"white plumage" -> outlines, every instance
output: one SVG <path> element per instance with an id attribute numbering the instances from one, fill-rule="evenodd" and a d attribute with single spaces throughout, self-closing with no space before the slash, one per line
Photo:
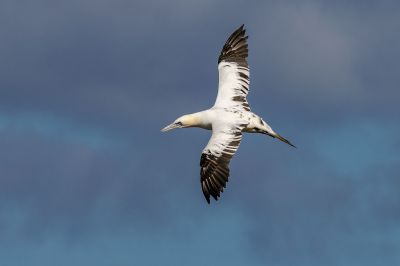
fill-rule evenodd
<path id="1" fill-rule="evenodd" d="M 242 132 L 265 134 L 278 139 L 292 146 L 290 142 L 272 130 L 270 126 L 257 115 L 251 112 L 246 97 L 249 90 L 249 68 L 247 62 L 248 51 L 247 38 L 245 35 L 244 24 L 234 32 L 233 32 L 226 42 L 218 59 L 219 83 L 217 98 L 213 107 L 204 111 L 182 116 L 166 127 L 161 130 L 166 131 L 176 128 L 197 127 L 212 130 L 211 138 L 202 153 L 200 163 L 201 168 L 200 175 L 200 179 L 203 193 L 209 204 L 211 195 L 216 201 L 227 184 L 229 175 L 229 164 L 230 160 L 237 150 L 239 146 L 242 136 Z"/>
<path id="2" fill-rule="evenodd" d="M 218 92 L 216 100 L 214 107 L 229 107 L 242 106 L 240 102 L 234 101 L 235 97 L 243 97 L 243 100 L 247 96 L 249 89 L 249 71 L 248 67 L 239 66 L 237 63 L 231 62 L 227 62 L 223 61 L 218 65 L 219 75 L 219 85 Z M 248 105 L 246 100 L 246 105 L 245 109 L 249 111 Z"/>

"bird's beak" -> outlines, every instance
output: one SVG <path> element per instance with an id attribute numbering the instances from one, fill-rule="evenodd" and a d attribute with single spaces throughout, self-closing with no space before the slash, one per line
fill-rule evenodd
<path id="1" fill-rule="evenodd" d="M 272 137 L 275 137 L 281 141 L 291 146 L 296 148 L 296 146 L 295 146 L 289 141 L 280 135 L 276 133 L 272 135 L 274 136 Z"/>
<path id="2" fill-rule="evenodd" d="M 181 128 L 182 126 L 181 124 L 177 123 L 173 123 L 167 126 L 160 130 L 163 132 L 169 131 L 176 128 Z"/>

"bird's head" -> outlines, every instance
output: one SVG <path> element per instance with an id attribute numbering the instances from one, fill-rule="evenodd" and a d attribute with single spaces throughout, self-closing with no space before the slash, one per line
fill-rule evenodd
<path id="1" fill-rule="evenodd" d="M 191 115 L 185 115 L 176 119 L 174 122 L 167 126 L 162 129 L 161 131 L 164 132 L 177 128 L 181 128 L 190 127 L 194 125 L 195 123 L 195 118 Z"/>

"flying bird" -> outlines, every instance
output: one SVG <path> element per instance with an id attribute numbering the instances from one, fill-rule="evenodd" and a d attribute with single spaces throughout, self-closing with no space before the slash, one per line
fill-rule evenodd
<path id="1" fill-rule="evenodd" d="M 249 67 L 247 62 L 248 52 L 248 48 L 246 32 L 243 25 L 233 32 L 224 45 L 218 59 L 219 83 L 217 97 L 214 106 L 207 110 L 182 116 L 177 119 L 171 124 L 160 130 L 164 132 L 177 128 L 197 127 L 209 130 L 212 130 L 212 135 L 207 145 L 202 152 L 200 163 L 200 180 L 203 193 L 208 203 L 210 203 L 210 195 L 217 201 L 223 191 L 228 181 L 229 173 L 229 163 L 239 146 L 243 133 L 261 133 L 277 139 L 291 146 L 295 147 L 292 143 L 274 131 L 262 118 L 251 111 L 246 97 L 249 91 Z"/>

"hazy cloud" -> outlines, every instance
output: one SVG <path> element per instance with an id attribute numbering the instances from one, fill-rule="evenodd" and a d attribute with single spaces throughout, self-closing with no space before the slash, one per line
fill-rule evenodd
<path id="1" fill-rule="evenodd" d="M 18 2 L 5 0 L 0 3 L 0 58 L 0 257 L 2 264 L 15 265 L 28 261 L 33 265 L 130 265 L 134 264 L 161 265 L 203 265 L 211 262 L 233 265 L 331 265 L 346 264 L 357 265 L 398 264 L 400 242 L 396 227 L 399 221 L 398 149 L 400 145 L 398 121 L 399 47 L 399 5 L 393 1 L 350 1 L 305 1 L 270 1 L 265 3 L 197 1 L 147 2 L 114 1 Z M 243 22 L 249 34 L 252 87 L 249 97 L 253 110 L 269 121 L 273 128 L 297 145 L 299 149 L 293 149 L 264 136 L 247 135 L 232 163 L 232 177 L 221 200 L 208 206 L 202 197 L 198 174 L 200 152 L 209 139 L 209 131 L 183 130 L 162 135 L 159 130 L 179 115 L 210 107 L 216 95 L 217 81 L 216 57 L 229 34 Z"/>

